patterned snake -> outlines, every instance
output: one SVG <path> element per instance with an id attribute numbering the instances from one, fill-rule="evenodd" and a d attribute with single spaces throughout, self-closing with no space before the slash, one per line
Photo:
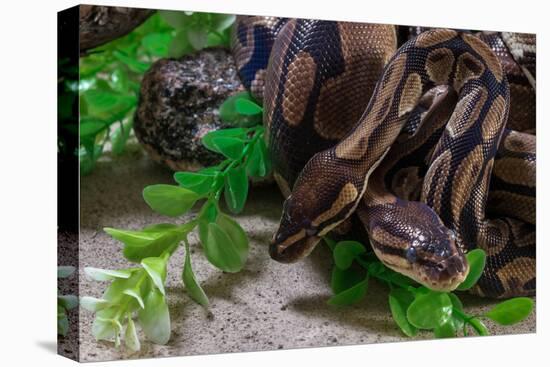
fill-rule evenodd
<path id="1" fill-rule="evenodd" d="M 451 291 L 463 281 L 469 269 L 464 254 L 475 248 L 484 249 L 488 256 L 484 272 L 473 292 L 488 297 L 505 297 L 535 294 L 535 161 L 534 114 L 534 67 L 527 63 L 520 65 L 511 55 L 499 34 L 483 33 L 479 35 L 443 29 L 420 32 L 397 49 L 399 29 L 389 25 L 264 17 L 238 17 L 233 36 L 233 52 L 242 82 L 264 106 L 264 122 L 274 167 L 274 177 L 286 198 L 279 227 L 270 245 L 270 257 L 282 262 L 294 262 L 308 255 L 326 233 L 348 227 L 353 215 L 357 215 L 367 232 L 374 252 L 385 265 L 435 290 Z M 534 43 L 523 55 L 534 54 Z"/>

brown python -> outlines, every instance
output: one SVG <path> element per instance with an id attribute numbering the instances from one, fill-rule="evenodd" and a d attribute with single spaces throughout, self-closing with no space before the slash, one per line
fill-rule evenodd
<path id="1" fill-rule="evenodd" d="M 396 51 L 397 35 L 393 26 L 294 19 L 244 17 L 238 19 L 234 40 L 234 54 L 244 83 L 264 104 L 264 117 L 277 180 L 286 199 L 280 226 L 270 246 L 270 255 L 277 260 L 290 263 L 306 256 L 323 236 L 357 212 L 368 232 L 374 251 L 386 265 L 434 289 L 451 291 L 463 280 L 468 270 L 463 253 L 478 247 L 488 252 L 488 265 L 474 292 L 491 297 L 534 294 L 535 288 L 534 198 L 521 214 L 506 211 L 504 203 L 513 185 L 519 204 L 534 196 L 534 141 L 525 134 L 505 130 L 509 107 L 509 87 L 499 59 L 484 42 L 470 34 L 447 30 L 428 31 L 409 41 Z M 407 197 L 399 197 L 388 182 L 396 177 L 394 167 L 410 165 L 412 155 L 426 170 Z M 487 199 L 496 171 L 504 178 L 488 199 L 498 216 L 494 217 L 487 208 Z M 522 182 L 510 170 L 510 161 L 530 176 Z M 257 51 L 266 44 L 271 51 Z"/>

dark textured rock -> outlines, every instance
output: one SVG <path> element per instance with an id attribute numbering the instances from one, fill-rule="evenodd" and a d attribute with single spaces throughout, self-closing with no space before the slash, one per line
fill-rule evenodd
<path id="1" fill-rule="evenodd" d="M 155 62 L 144 76 L 141 87 L 139 102 L 135 117 L 134 130 L 138 139 L 153 159 L 175 170 L 195 170 L 203 166 L 212 165 L 220 160 L 220 156 L 205 149 L 201 143 L 201 137 L 210 131 L 225 127 L 219 118 L 218 109 L 226 98 L 243 88 L 238 78 L 233 59 L 228 51 L 221 49 L 210 49 L 179 59 L 163 59 Z"/>

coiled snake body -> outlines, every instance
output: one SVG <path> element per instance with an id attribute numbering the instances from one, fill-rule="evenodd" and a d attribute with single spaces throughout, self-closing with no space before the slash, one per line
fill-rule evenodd
<path id="1" fill-rule="evenodd" d="M 257 17 L 239 17 L 235 28 L 233 50 L 243 82 L 264 105 L 264 118 L 277 181 L 286 199 L 279 228 L 270 247 L 270 255 L 278 261 L 292 262 L 307 256 L 323 236 L 343 223 L 356 213 L 367 230 L 373 250 L 384 264 L 433 289 L 447 291 L 455 289 L 469 271 L 463 254 L 474 248 L 483 248 L 488 254 L 487 266 L 474 292 L 491 298 L 535 294 L 535 234 L 534 230 L 535 152 L 534 136 L 506 129 L 510 100 L 510 86 L 499 59 L 486 43 L 472 34 L 442 29 L 423 32 L 397 49 L 397 34 L 394 26 L 357 23 Z M 509 199 L 516 202 L 523 210 L 510 209 Z"/>

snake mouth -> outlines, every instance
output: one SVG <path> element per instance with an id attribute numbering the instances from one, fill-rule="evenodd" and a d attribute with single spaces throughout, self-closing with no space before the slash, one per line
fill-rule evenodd
<path id="1" fill-rule="evenodd" d="M 455 290 L 465 279 L 469 271 L 469 266 L 463 255 L 454 255 L 439 262 L 434 266 L 427 267 L 423 266 L 419 280 L 422 284 L 435 291 L 448 292 Z"/>
<path id="2" fill-rule="evenodd" d="M 274 260 L 283 263 L 291 263 L 299 261 L 310 254 L 320 240 L 320 236 L 304 236 L 300 231 L 298 235 L 292 236 L 282 241 L 276 241 L 276 236 L 270 244 L 269 249 L 270 257 Z M 296 240 L 297 236 L 301 237 Z"/>

